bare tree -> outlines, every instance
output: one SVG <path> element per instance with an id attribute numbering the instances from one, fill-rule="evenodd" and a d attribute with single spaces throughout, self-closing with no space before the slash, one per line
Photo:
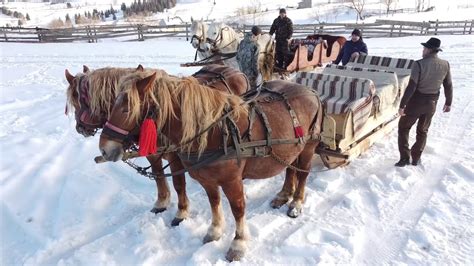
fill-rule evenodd
<path id="1" fill-rule="evenodd" d="M 365 4 L 365 0 L 350 0 L 350 3 L 351 1 L 353 7 L 357 13 L 357 22 L 359 19 L 362 20 L 365 18 L 362 15 Z"/>
<path id="2" fill-rule="evenodd" d="M 390 11 L 391 10 L 392 10 L 398 1 L 399 0 L 383 0 L 381 1 L 385 4 L 386 8 L 386 14 L 388 15 Z"/>
<path id="3" fill-rule="evenodd" d="M 424 10 L 425 8 L 425 0 L 416 0 L 415 3 L 416 6 L 415 7 L 418 12 L 420 12 Z"/>

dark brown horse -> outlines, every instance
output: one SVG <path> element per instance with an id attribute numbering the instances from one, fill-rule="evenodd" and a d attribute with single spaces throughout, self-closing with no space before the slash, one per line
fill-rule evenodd
<path id="1" fill-rule="evenodd" d="M 74 109 L 76 122 L 76 128 L 77 132 L 87 137 L 94 135 L 97 130 L 103 127 L 109 115 L 118 92 L 118 82 L 121 77 L 136 71 L 144 71 L 143 67 L 140 65 L 136 68 L 104 68 L 90 71 L 88 67 L 84 66 L 83 71 L 75 76 L 71 75 L 67 69 L 65 72 L 67 81 L 69 82 L 69 86 L 67 90 L 68 100 L 68 105 Z M 194 75 L 203 83 L 207 84 L 215 89 L 235 94 L 241 94 L 247 91 L 248 86 L 248 82 L 245 76 L 241 73 L 231 68 L 223 66 L 211 65 L 203 68 Z M 173 184 L 178 196 L 178 210 L 175 217 L 172 222 L 172 225 L 177 225 L 188 216 L 188 210 L 189 202 L 186 195 L 185 178 L 184 174 L 173 175 Z M 157 194 L 157 198 L 151 212 L 156 213 L 165 211 L 169 205 L 170 201 L 170 193 L 168 184 L 166 178 L 156 178 Z M 172 173 L 183 169 L 181 162 L 175 153 L 168 153 L 162 156 L 169 161 Z M 150 155 L 146 158 L 151 163 L 153 173 L 163 173 L 162 161 L 160 156 Z M 161 75 L 167 75 L 162 70 L 155 70 Z M 131 139 L 136 140 L 139 136 L 131 136 Z"/>
<path id="2" fill-rule="evenodd" d="M 273 206 L 278 207 L 293 198 L 289 206 L 289 213 L 296 217 L 301 211 L 304 200 L 304 190 L 314 151 L 319 142 L 318 138 L 322 119 L 322 110 L 320 100 L 314 92 L 301 85 L 284 81 L 270 81 L 263 86 L 269 90 L 264 90 L 256 100 L 245 103 L 241 98 L 214 90 L 200 84 L 192 77 L 179 79 L 165 77 L 157 78 L 156 74 L 148 71 L 129 75 L 121 80 L 121 92 L 117 99 L 108 122 L 121 130 L 129 131 L 143 121 L 145 110 L 155 112 L 159 132 L 169 138 L 173 144 L 178 145 L 181 150 L 179 154 L 183 163 L 189 170 L 190 175 L 202 185 L 207 193 L 212 211 L 212 222 L 203 241 L 207 242 L 217 240 L 223 235 L 224 219 L 220 201 L 219 187 L 221 187 L 229 201 L 236 223 L 235 237 L 226 257 L 229 260 L 239 260 L 244 254 L 249 236 L 245 220 L 245 202 L 242 179 L 259 179 L 275 176 L 289 166 L 293 171 L 297 170 L 297 183 L 292 176 L 286 178 L 284 186 L 273 202 Z M 123 148 L 120 140 L 102 132 L 99 145 L 103 157 L 110 161 L 119 161 L 123 154 Z M 263 143 L 254 150 L 242 149 L 246 145 L 258 143 Z M 238 132 L 230 138 L 226 138 L 226 132 Z M 254 152 L 249 156 L 245 156 L 249 151 Z M 228 124 L 223 123 L 224 117 Z"/>

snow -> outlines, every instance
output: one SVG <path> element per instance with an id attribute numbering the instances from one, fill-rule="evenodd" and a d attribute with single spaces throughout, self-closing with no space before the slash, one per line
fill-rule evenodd
<path id="1" fill-rule="evenodd" d="M 224 255 L 233 237 L 235 226 L 227 200 L 222 196 L 227 227 L 221 240 L 203 245 L 202 240 L 211 221 L 211 214 L 206 194 L 197 182 L 187 176 L 187 189 L 190 200 L 190 217 L 176 227 L 169 226 L 177 209 L 177 196 L 172 192 L 171 204 L 167 211 L 156 216 L 149 212 L 155 200 L 155 183 L 138 175 L 123 163 L 95 164 L 92 159 L 98 154 L 98 137 L 84 138 L 76 133 L 74 118 L 64 116 L 66 82 L 63 71 L 80 72 L 83 64 L 93 68 L 109 66 L 134 67 L 140 63 L 147 67 L 161 68 L 174 75 L 190 75 L 198 68 L 180 68 L 179 63 L 191 61 L 195 52 L 186 40 L 154 40 L 156 41 L 52 44 L 0 44 L 0 212 L 0 261 L 2 265 L 183 265 L 227 265 Z M 306 200 L 302 215 L 294 220 L 286 216 L 286 207 L 275 211 L 268 205 L 283 183 L 283 175 L 263 180 L 245 180 L 246 216 L 252 237 L 246 257 L 241 261 L 241 265 L 308 264 L 457 264 L 470 265 L 474 263 L 473 197 L 474 169 L 474 94 L 473 90 L 474 36 L 438 36 L 442 41 L 442 58 L 449 60 L 452 70 L 454 89 L 453 110 L 442 114 L 443 94 L 438 104 L 438 109 L 431 126 L 422 166 L 393 167 L 398 158 L 396 130 L 346 167 L 320 172 L 323 168 L 316 155 L 306 190 Z M 366 40 L 371 54 L 418 59 L 421 55 L 421 44 L 431 36 L 398 38 L 378 38 Z"/>

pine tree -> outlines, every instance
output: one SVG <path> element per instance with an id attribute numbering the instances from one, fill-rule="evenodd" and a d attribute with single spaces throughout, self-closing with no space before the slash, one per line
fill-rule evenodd
<path id="1" fill-rule="evenodd" d="M 28 20 L 29 22 L 30 18 L 30 17 L 28 13 L 26 15 L 26 20 Z"/>
<path id="2" fill-rule="evenodd" d="M 127 8 L 125 3 L 122 3 L 121 8 L 122 11 L 125 12 Z"/>
<path id="3" fill-rule="evenodd" d="M 67 25 L 71 25 L 72 24 L 69 14 L 67 14 L 65 18 L 65 22 Z"/>

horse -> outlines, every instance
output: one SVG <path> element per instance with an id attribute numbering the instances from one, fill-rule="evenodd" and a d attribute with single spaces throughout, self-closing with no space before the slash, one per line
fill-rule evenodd
<path id="1" fill-rule="evenodd" d="M 243 178 L 256 179 L 272 177 L 288 167 L 296 176 L 287 176 L 283 187 L 272 202 L 272 207 L 280 207 L 292 198 L 289 206 L 288 215 L 295 217 L 301 214 L 306 180 L 311 166 L 311 160 L 319 141 L 322 119 L 322 106 L 319 98 L 315 92 L 299 84 L 278 80 L 270 81 L 264 84 L 261 90 L 245 95 L 244 99 L 255 99 L 246 101 L 237 96 L 223 93 L 200 84 L 194 77 L 174 78 L 158 77 L 155 73 L 148 71 L 128 75 L 121 80 L 121 92 L 117 98 L 108 122 L 116 128 L 128 132 L 142 123 L 147 109 L 156 115 L 157 131 L 169 138 L 171 142 L 180 148 L 179 155 L 190 176 L 199 182 L 206 191 L 212 209 L 212 222 L 203 240 L 204 243 L 219 240 L 223 233 L 224 220 L 220 199 L 219 187 L 221 187 L 230 204 L 236 225 L 235 236 L 225 257 L 230 261 L 239 260 L 244 256 L 249 235 L 245 218 L 245 199 L 243 189 Z M 107 161 L 118 161 L 123 155 L 123 140 L 110 135 L 103 131 L 100 137 L 99 146 L 100 152 Z M 263 145 L 251 150 L 242 147 L 251 147 L 256 143 Z M 230 133 L 232 141 L 228 139 Z"/>
<path id="2" fill-rule="evenodd" d="M 91 71 L 87 66 L 83 66 L 83 72 L 73 76 L 65 69 L 66 78 L 69 84 L 67 91 L 67 105 L 73 107 L 75 113 L 76 125 L 76 131 L 80 134 L 86 137 L 93 136 L 97 130 L 103 127 L 110 113 L 112 105 L 118 92 L 118 82 L 121 77 L 127 74 L 137 71 L 144 71 L 143 66 L 139 65 L 136 69 L 132 68 L 104 68 Z M 213 65 L 210 65 L 203 68 L 194 74 L 202 82 L 206 82 L 215 89 L 224 91 L 234 94 L 242 94 L 249 89 L 247 78 L 243 74 L 229 67 Z M 178 210 L 171 224 L 175 227 L 188 216 L 188 211 L 189 201 L 186 195 L 185 180 L 184 174 L 173 175 L 173 184 L 178 196 Z M 156 214 L 165 211 L 169 205 L 170 201 L 170 193 L 168 184 L 166 178 L 155 178 L 157 189 L 157 198 L 151 211 Z M 180 160 L 175 153 L 168 153 L 162 156 L 170 162 L 170 167 L 172 172 L 180 171 L 183 167 Z M 163 173 L 163 168 L 160 156 L 150 155 L 146 158 L 151 163 L 153 173 Z M 160 75 L 166 75 L 163 71 L 157 70 Z M 136 136 L 131 139 L 137 140 Z"/>
<path id="3" fill-rule="evenodd" d="M 209 50 L 205 50 L 206 37 L 207 37 L 208 24 L 203 22 L 202 20 L 198 21 L 199 20 L 192 20 L 191 29 L 190 28 L 191 34 L 191 39 L 190 43 L 196 49 L 195 62 L 198 58 L 202 60 L 211 56 L 211 54 Z"/>
<path id="4" fill-rule="evenodd" d="M 209 53 L 210 53 L 212 57 L 212 61 L 217 61 L 221 60 L 224 65 L 230 66 L 236 69 L 240 69 L 237 60 L 236 62 L 235 54 L 237 51 L 238 46 L 244 35 L 238 33 L 231 27 L 223 23 L 213 22 L 208 27 L 206 39 L 206 42 L 204 46 L 204 50 Z"/>

